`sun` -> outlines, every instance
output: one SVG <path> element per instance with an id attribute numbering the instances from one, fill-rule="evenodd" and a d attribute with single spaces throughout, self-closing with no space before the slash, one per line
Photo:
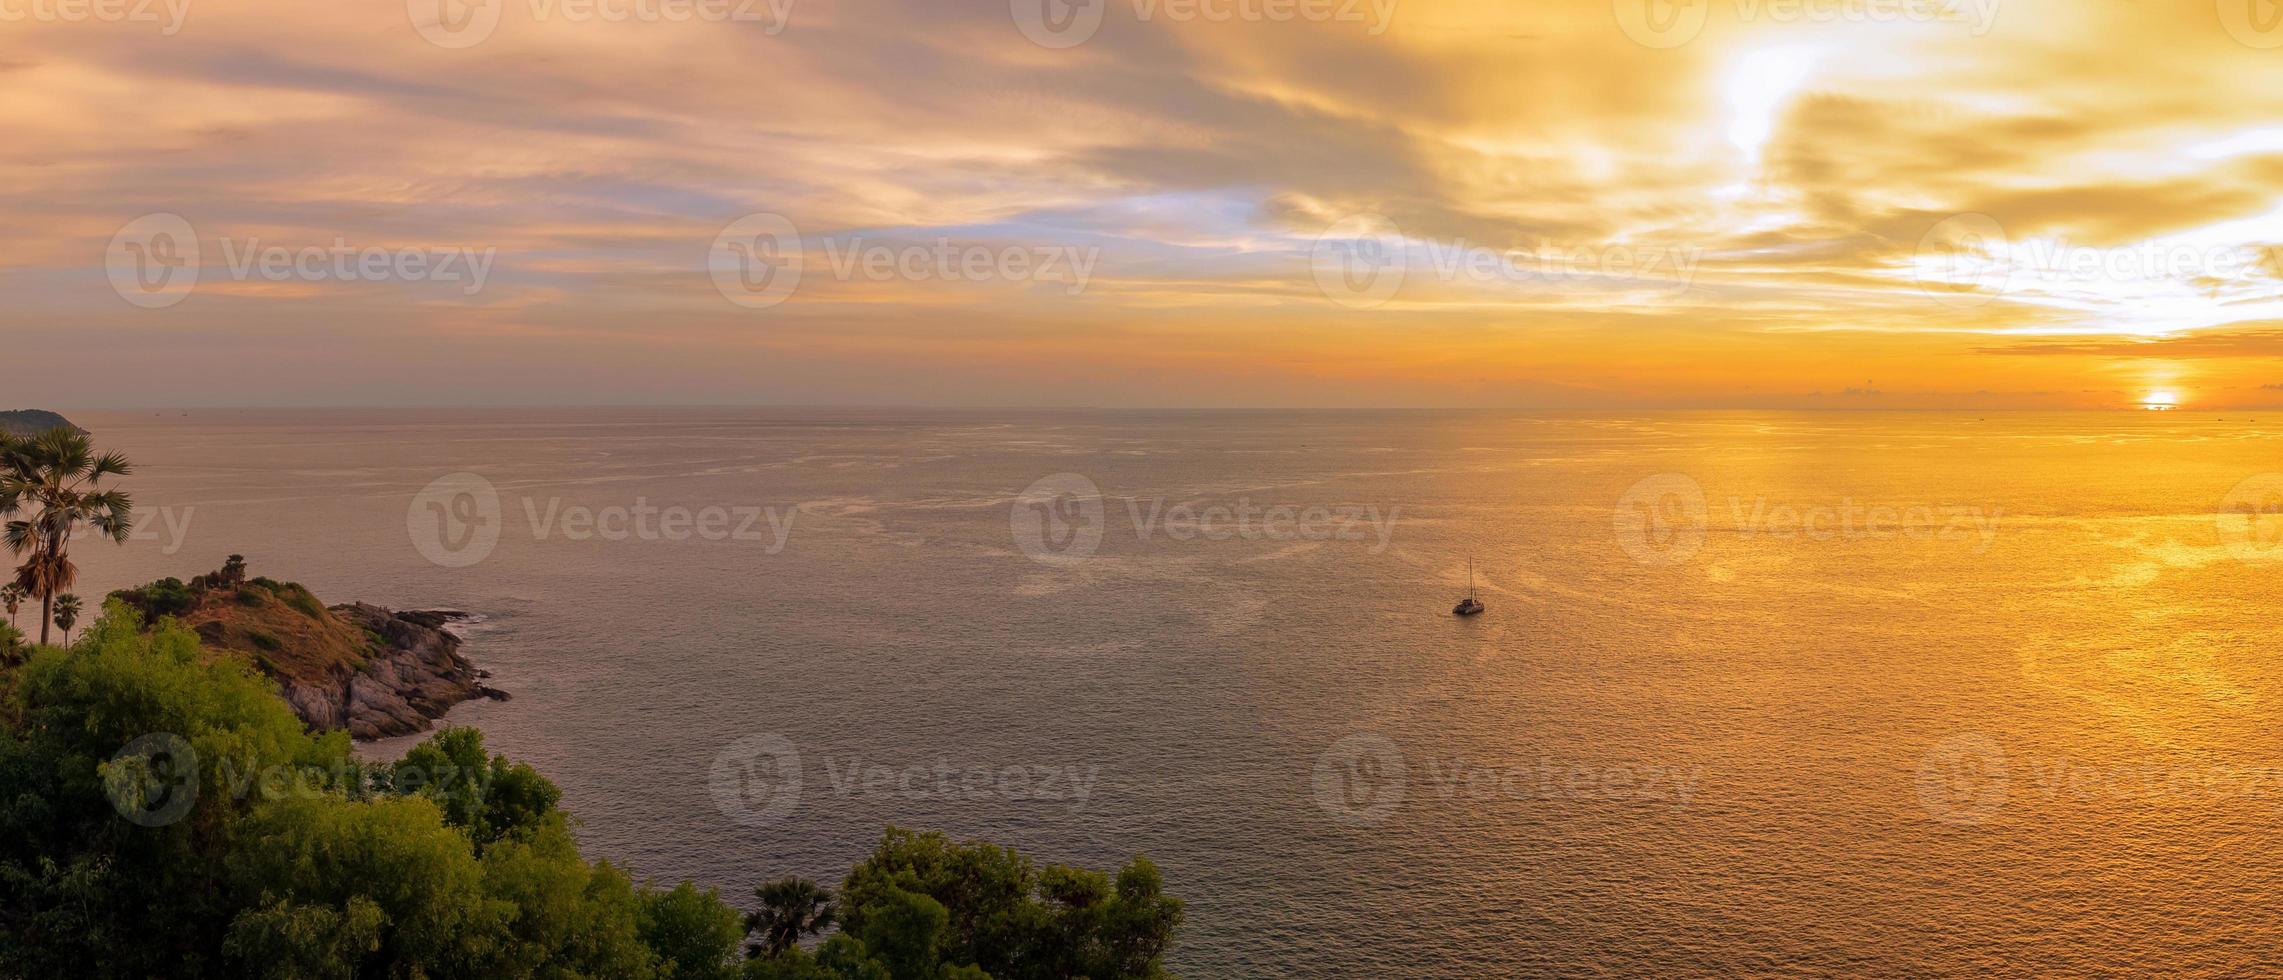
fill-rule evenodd
<path id="1" fill-rule="evenodd" d="M 2177 392 L 2169 390 L 2153 390 L 2146 393 L 2139 404 L 2141 408 L 2151 411 L 2169 411 L 2178 408 L 2179 400 Z"/>

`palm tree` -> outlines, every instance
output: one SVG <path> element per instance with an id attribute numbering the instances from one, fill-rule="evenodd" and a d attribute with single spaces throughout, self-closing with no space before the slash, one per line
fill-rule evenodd
<path id="1" fill-rule="evenodd" d="M 74 594 L 66 593 L 54 598 L 54 622 L 64 632 L 65 646 L 69 645 L 71 632 L 78 619 L 81 609 L 80 599 Z"/>
<path id="2" fill-rule="evenodd" d="M 14 627 L 19 608 L 26 595 L 25 591 L 19 586 L 12 582 L 0 586 L 0 604 L 4 604 L 9 620 L 10 625 Z"/>
<path id="3" fill-rule="evenodd" d="M 15 582 L 27 595 L 41 600 L 41 643 L 46 644 L 55 598 L 76 583 L 76 566 L 69 560 L 68 549 L 73 531 L 83 525 L 123 544 L 132 532 L 132 507 L 129 495 L 117 489 L 99 489 L 105 477 L 130 473 L 130 462 L 118 452 L 95 453 L 85 432 L 59 427 L 27 440 L 14 440 L 0 447 L 0 514 L 12 514 L 29 507 L 31 517 L 7 522 L 3 538 L 12 554 L 28 557 L 16 572 Z"/>
<path id="4" fill-rule="evenodd" d="M 760 941 L 747 945 L 748 958 L 775 957 L 790 949 L 804 936 L 818 932 L 830 925 L 837 913 L 831 891 L 811 881 L 794 876 L 754 888 L 762 907 L 745 917 L 746 932 L 760 934 Z"/>

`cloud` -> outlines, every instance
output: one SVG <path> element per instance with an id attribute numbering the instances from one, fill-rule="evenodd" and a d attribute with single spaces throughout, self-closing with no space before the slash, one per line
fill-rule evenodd
<path id="1" fill-rule="evenodd" d="M 150 350 L 67 389 L 76 400 L 214 398 L 211 386 L 176 377 L 187 363 L 241 378 L 257 401 L 300 365 L 355 356 L 379 378 L 422 371 L 450 343 L 455 384 L 563 402 L 604 388 L 625 399 L 1027 402 L 1397 404 L 1508 400 L 1555 405 L 1784 404 L 1833 363 L 1893 363 L 1886 401 L 1934 404 L 1980 392 L 2112 390 L 2104 375 L 2155 358 L 2251 386 L 2231 362 L 2277 356 L 2277 274 L 2196 268 L 2082 278 L 2020 270 L 1976 306 L 1927 288 L 1925 235 L 1953 214 L 1989 214 L 2017 244 L 2115 251 L 2162 240 L 2218 250 L 2274 246 L 2283 171 L 2283 62 L 2237 42 L 2212 18 L 2141 5 L 2014 0 L 1985 35 L 1960 22 L 1783 22 L 1770 6 L 1717 5 L 1700 38 L 1671 49 L 1635 44 L 1601 6 L 1402 2 L 1387 22 L 1202 20 L 1117 3 L 1087 42 L 1059 51 L 1031 43 L 998 5 L 794 2 L 789 23 L 589 22 L 511 2 L 483 44 L 451 51 L 422 39 L 396 4 L 206 6 L 171 37 L 125 24 L 22 23 L 1 93 L 0 263 L 12 300 L 0 323 L 28 352 L 67 356 L 99 343 Z M 104 249 L 123 223 L 153 210 L 183 214 L 211 242 L 498 249 L 498 266 L 482 294 L 455 301 L 388 284 L 219 282 L 162 312 L 126 307 L 105 280 Z M 755 210 L 787 215 L 809 239 L 1100 248 L 1100 267 L 1077 297 L 1028 282 L 807 277 L 790 300 L 761 314 L 722 301 L 705 264 L 715 234 Z M 1386 216 L 1407 238 L 1403 286 L 1384 306 L 1352 310 L 1327 297 L 1316 276 L 1320 233 L 1359 212 Z M 1590 274 L 1550 275 L 1536 257 L 1481 276 L 1437 256 L 1583 255 Z M 1689 259 L 1686 277 L 1635 269 L 1650 254 Z M 32 377 L 29 399 L 67 394 L 63 381 Z M 1975 354 L 2050 355 L 2025 370 Z M 184 361 L 184 337 L 215 353 Z M 561 380 L 526 380 L 535 360 Z"/>

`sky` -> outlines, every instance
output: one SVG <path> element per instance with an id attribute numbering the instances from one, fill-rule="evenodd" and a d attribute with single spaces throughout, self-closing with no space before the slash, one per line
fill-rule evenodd
<path id="1" fill-rule="evenodd" d="M 42 407 L 570 404 L 809 404 L 1166 407 L 2229 409 L 2283 406 L 2283 7 L 2275 0 L 1630 0 L 1533 3 L 1450 0 L 700 0 L 0 0 L 0 348 L 18 365 L 0 402 Z"/>

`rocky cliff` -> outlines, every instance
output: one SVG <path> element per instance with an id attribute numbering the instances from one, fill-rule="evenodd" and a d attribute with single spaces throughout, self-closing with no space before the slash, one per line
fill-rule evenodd
<path id="1" fill-rule="evenodd" d="M 441 627 L 464 614 L 439 611 L 395 611 L 362 603 L 331 606 L 327 611 L 378 639 L 360 665 L 340 665 L 309 677 L 276 675 L 286 699 L 313 729 L 345 728 L 357 739 L 383 738 L 423 731 L 455 704 L 477 697 L 506 697 L 480 683 L 484 674 L 458 652 L 461 640 Z"/>
<path id="2" fill-rule="evenodd" d="M 170 615 L 199 635 L 202 645 L 215 655 L 243 658 L 277 681 L 284 697 L 306 724 L 316 730 L 345 729 L 360 740 L 422 732 L 454 705 L 476 697 L 506 698 L 480 682 L 485 674 L 459 653 L 461 640 L 443 627 L 464 614 L 446 611 L 396 611 L 361 603 L 325 606 L 299 584 L 244 577 L 244 562 L 235 556 L 222 570 L 183 582 L 172 578 L 112 594 L 153 619 Z"/>

